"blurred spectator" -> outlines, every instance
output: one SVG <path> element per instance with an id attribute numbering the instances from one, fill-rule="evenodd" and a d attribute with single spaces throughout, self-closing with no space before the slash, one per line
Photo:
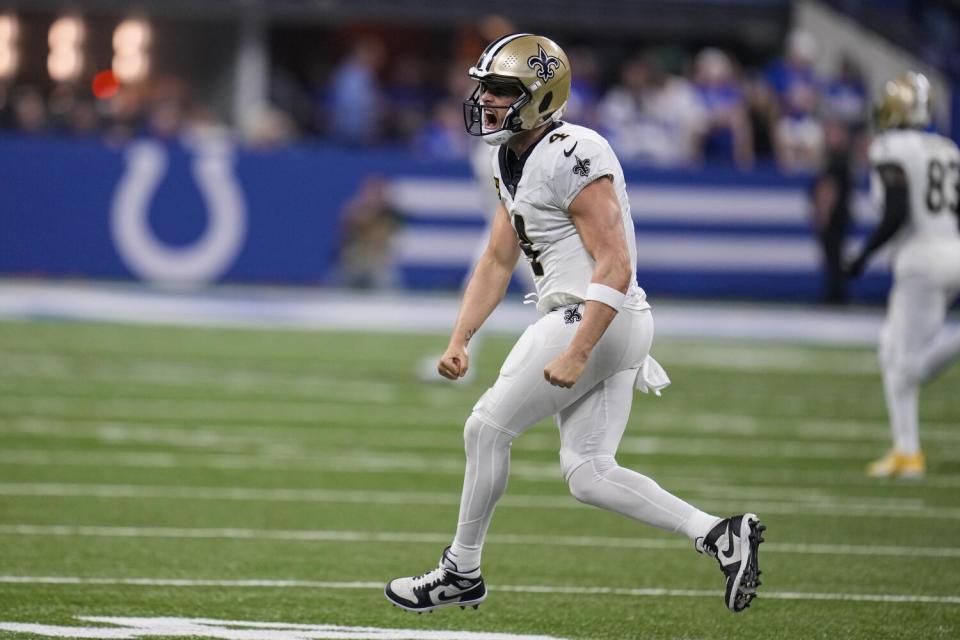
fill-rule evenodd
<path id="1" fill-rule="evenodd" d="M 465 66 L 456 62 L 452 62 L 447 67 L 445 73 L 445 87 L 448 97 L 456 103 L 461 105 L 469 96 L 477 84 L 468 76 L 467 69 L 475 62 L 470 62 Z"/>
<path id="2" fill-rule="evenodd" d="M 766 80 L 776 95 L 782 112 L 788 114 L 796 108 L 802 111 L 806 110 L 810 94 L 817 96 L 819 89 L 814 69 L 817 51 L 817 43 L 813 36 L 806 31 L 794 30 L 788 35 L 785 56 L 769 65 L 765 74 Z M 795 100 L 799 100 L 800 104 L 795 104 Z"/>
<path id="3" fill-rule="evenodd" d="M 819 119 L 812 114 L 790 117 L 785 116 L 781 118 L 775 131 L 775 143 L 777 166 L 781 171 L 791 174 L 808 174 L 814 172 L 821 161 L 823 151 L 824 137 L 823 126 Z"/>
<path id="4" fill-rule="evenodd" d="M 465 74 L 467 68 L 476 63 L 482 52 L 489 43 L 502 37 L 520 31 L 510 19 L 498 14 L 488 14 L 481 17 L 467 28 L 461 30 L 454 39 L 454 48 L 452 60 L 455 64 L 466 64 L 462 68 Z"/>
<path id="5" fill-rule="evenodd" d="M 858 130 L 864 127 L 867 114 L 868 102 L 866 86 L 862 73 L 853 58 L 848 55 L 844 55 L 840 62 L 838 73 L 826 83 L 823 99 L 823 114 L 827 118 L 840 120 L 853 130 Z"/>
<path id="6" fill-rule="evenodd" d="M 234 133 L 216 114 L 210 106 L 200 103 L 192 103 L 184 113 L 182 130 L 180 134 L 180 139 L 189 139 L 196 142 L 221 141 L 233 141 Z"/>
<path id="7" fill-rule="evenodd" d="M 90 100 L 78 100 L 67 115 L 66 127 L 70 134 L 77 136 L 92 136 L 98 134 L 101 128 L 101 119 L 95 103 Z"/>
<path id="8" fill-rule="evenodd" d="M 753 154 L 756 160 L 772 160 L 774 156 L 774 133 L 779 115 L 779 108 L 776 96 L 770 87 L 763 78 L 755 74 L 746 80 L 744 84 L 746 109 L 753 140 Z"/>
<path id="9" fill-rule="evenodd" d="M 604 132 L 617 152 L 624 160 L 664 167 L 683 167 L 698 163 L 700 156 L 699 142 L 706 129 L 706 114 L 694 90 L 686 80 L 666 74 L 652 55 L 648 54 L 629 59 L 621 69 L 620 83 L 607 93 L 601 105 L 602 120 L 606 128 Z"/>
<path id="10" fill-rule="evenodd" d="M 728 55 L 716 48 L 705 48 L 695 58 L 694 81 L 706 114 L 708 127 L 703 140 L 703 157 L 705 161 L 723 164 L 733 162 L 741 169 L 748 169 L 753 166 L 754 158 L 752 129 L 745 105 L 743 93 L 735 76 L 733 65 Z"/>
<path id="11" fill-rule="evenodd" d="M 35 133 L 45 130 L 48 124 L 47 109 L 40 91 L 32 85 L 24 85 L 15 90 L 12 101 L 13 121 L 14 128 L 22 132 Z"/>
<path id="12" fill-rule="evenodd" d="M 401 214 L 387 199 L 385 181 L 379 177 L 368 177 L 362 185 L 358 193 L 346 206 L 341 219 L 341 250 L 338 272 L 338 285 L 360 289 L 374 289 L 387 288 L 395 286 L 397 278 L 394 268 L 393 243 L 395 234 L 403 220 Z"/>
<path id="13" fill-rule="evenodd" d="M 437 102 L 436 91 L 429 87 L 427 81 L 426 63 L 420 56 L 409 54 L 399 56 L 390 66 L 390 76 L 385 92 L 385 103 L 389 116 L 385 123 L 388 137 L 401 140 L 411 140 L 419 129 L 423 127 L 432 107 Z"/>
<path id="14" fill-rule="evenodd" d="M 53 129 L 59 131 L 63 131 L 67 129 L 67 121 L 71 112 L 77 103 L 77 98 L 75 88 L 70 84 L 58 84 L 50 93 L 47 102 L 47 113 L 49 126 Z"/>
<path id="15" fill-rule="evenodd" d="M 181 130 L 184 120 L 183 107 L 176 99 L 163 99 L 151 103 L 147 112 L 147 123 L 149 133 L 158 138 L 170 139 L 176 136 Z"/>
<path id="16" fill-rule="evenodd" d="M 599 109 L 602 96 L 599 60 L 594 51 L 586 47 L 579 47 L 570 50 L 569 56 L 572 73 L 571 92 L 564 119 L 572 123 L 596 129 L 600 126 L 599 115 Z"/>
<path id="17" fill-rule="evenodd" d="M 294 141 L 297 136 L 297 127 L 292 117 L 284 111 L 274 106 L 270 106 L 259 113 L 250 124 L 245 132 L 244 141 L 253 148 L 263 149 L 272 148 L 285 145 Z"/>
<path id="18" fill-rule="evenodd" d="M 108 124 L 105 134 L 108 144 L 119 145 L 134 137 L 143 126 L 144 110 L 144 105 L 146 101 L 146 93 L 142 87 L 121 87 L 115 96 L 108 101 Z"/>
<path id="19" fill-rule="evenodd" d="M 189 99 L 189 90 L 184 80 L 174 76 L 160 76 L 150 85 L 145 106 L 147 133 L 158 138 L 170 139 L 176 137 L 185 124 L 185 113 L 188 108 Z"/>
<path id="20" fill-rule="evenodd" d="M 335 70 L 331 83 L 331 135 L 339 142 L 352 145 L 362 145 L 374 142 L 377 138 L 381 121 L 380 117 L 382 98 L 377 74 L 385 58 L 384 44 L 376 37 L 366 37 L 359 41 L 348 56 Z"/>
<path id="21" fill-rule="evenodd" d="M 826 152 L 823 166 L 813 183 L 812 194 L 812 207 L 813 223 L 823 254 L 823 272 L 824 278 L 823 301 L 829 304 L 844 304 L 848 300 L 846 279 L 842 267 L 843 251 L 851 219 L 850 200 L 852 190 L 851 165 L 851 142 L 846 123 L 838 119 L 830 119 L 825 122 L 825 136 Z"/>
<path id="22" fill-rule="evenodd" d="M 793 107 L 789 112 L 781 115 L 774 131 L 774 144 L 777 163 L 780 169 L 788 173 L 810 173 L 817 170 L 821 161 L 824 143 L 824 133 L 823 126 L 816 112 L 817 94 L 808 86 L 797 85 L 793 91 L 792 101 Z"/>
<path id="23" fill-rule="evenodd" d="M 464 130 L 463 111 L 460 103 L 449 100 L 443 100 L 435 106 L 432 117 L 421 130 L 417 132 L 413 142 L 414 149 L 417 153 L 433 159 L 450 160 L 461 160 L 468 157 L 470 148 L 470 141 Z"/>
<path id="24" fill-rule="evenodd" d="M 784 58 L 773 63 L 766 72 L 766 79 L 777 98 L 778 115 L 774 129 L 774 148 L 778 166 L 786 172 L 795 173 L 813 172 L 819 168 L 823 146 L 823 127 L 817 116 L 820 98 L 820 86 L 814 72 L 817 45 L 814 37 L 805 31 L 795 30 L 788 35 L 786 54 Z"/>

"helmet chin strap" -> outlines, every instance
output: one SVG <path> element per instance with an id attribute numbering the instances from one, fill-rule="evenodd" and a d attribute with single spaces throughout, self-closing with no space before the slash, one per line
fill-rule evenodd
<path id="1" fill-rule="evenodd" d="M 517 132 L 504 129 L 501 129 L 489 134 L 483 134 L 481 137 L 486 143 L 492 146 L 500 145 L 504 143 L 514 136 Z"/>

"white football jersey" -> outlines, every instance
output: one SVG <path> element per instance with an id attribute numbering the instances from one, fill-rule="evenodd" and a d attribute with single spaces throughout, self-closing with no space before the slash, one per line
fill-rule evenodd
<path id="1" fill-rule="evenodd" d="M 885 164 L 893 164 L 902 168 L 906 175 L 909 195 L 909 218 L 905 228 L 898 234 L 898 250 L 914 244 L 960 243 L 960 152 L 953 141 L 940 135 L 913 130 L 893 130 L 881 134 L 870 146 L 869 157 L 873 170 L 871 174 L 871 191 L 875 203 L 882 209 L 884 196 L 884 188 L 876 168 Z"/>
<path id="2" fill-rule="evenodd" d="M 622 169 L 608 142 L 593 130 L 561 121 L 525 153 L 519 181 L 513 184 L 507 160 L 507 145 L 500 145 L 493 157 L 494 182 L 500 199 L 507 211 L 524 255 L 530 264 L 538 298 L 537 307 L 542 314 L 560 306 L 584 302 L 594 269 L 594 261 L 584 246 L 568 211 L 569 206 L 585 186 L 600 177 L 610 176 L 620 205 L 622 226 L 632 265 L 631 284 L 626 305 L 635 309 L 648 308 L 643 290 L 636 285 L 636 238 Z"/>

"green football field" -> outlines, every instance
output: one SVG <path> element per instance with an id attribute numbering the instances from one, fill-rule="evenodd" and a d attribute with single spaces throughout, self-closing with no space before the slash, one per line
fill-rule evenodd
<path id="1" fill-rule="evenodd" d="M 0 322 L 0 630 L 0 637 L 36 638 L 27 629 L 56 634 L 97 637 L 88 627 L 123 628 L 88 618 L 230 620 L 267 630 L 217 638 L 520 638 L 525 634 L 573 639 L 854 638 L 960 638 L 960 366 L 923 391 L 922 434 L 929 461 L 929 477 L 918 481 L 871 481 L 862 474 L 866 461 L 886 451 L 888 434 L 876 359 L 871 350 L 702 341 L 658 341 L 653 351 L 675 382 L 660 399 L 638 394 L 618 460 L 708 511 L 722 515 L 754 510 L 769 527 L 760 553 L 764 585 L 750 610 L 734 616 L 722 604 L 722 577 L 714 561 L 697 555 L 686 540 L 577 503 L 560 479 L 556 427 L 541 424 L 514 443 L 511 482 L 493 522 L 484 559 L 489 598 L 478 610 L 447 609 L 419 617 L 389 606 L 381 594 L 384 581 L 433 567 L 455 527 L 463 461 L 461 426 L 511 344 L 509 337 L 488 338 L 479 349 L 477 378 L 468 383 L 421 383 L 413 373 L 421 356 L 443 347 L 445 336 L 164 328 L 56 323 Z M 181 625 L 173 635 L 200 635 Z"/>

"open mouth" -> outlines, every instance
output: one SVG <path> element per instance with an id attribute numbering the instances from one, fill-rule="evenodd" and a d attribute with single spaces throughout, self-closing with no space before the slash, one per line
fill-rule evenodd
<path id="1" fill-rule="evenodd" d="M 495 111 L 490 109 L 483 109 L 483 118 L 484 128 L 489 129 L 497 128 L 496 127 L 498 123 L 498 117 Z"/>

